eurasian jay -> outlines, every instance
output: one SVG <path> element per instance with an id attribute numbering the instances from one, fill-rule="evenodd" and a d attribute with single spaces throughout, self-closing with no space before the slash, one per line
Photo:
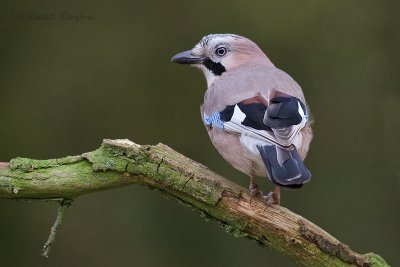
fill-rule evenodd
<path id="1" fill-rule="evenodd" d="M 201 108 L 201 115 L 212 143 L 225 160 L 238 170 L 250 176 L 250 184 L 249 188 L 251 197 L 263 195 L 253 177 L 266 175 L 276 185 L 274 191 L 263 197 L 267 200 L 267 205 L 280 204 L 280 187 L 293 188 L 299 188 L 311 179 L 311 174 L 305 166 L 303 161 L 308 151 L 312 137 L 311 123 L 309 119 L 310 113 L 301 88 L 288 74 L 276 67 L 256 44 L 247 38 L 232 34 L 212 34 L 204 37 L 191 50 L 180 53 L 171 58 L 174 63 L 187 64 L 200 68 L 205 75 L 208 87 L 204 97 L 204 102 Z"/>

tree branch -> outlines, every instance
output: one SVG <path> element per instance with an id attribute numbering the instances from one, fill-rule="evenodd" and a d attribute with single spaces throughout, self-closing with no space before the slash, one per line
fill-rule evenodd
<path id="1" fill-rule="evenodd" d="M 0 163 L 0 198 L 39 199 L 71 199 L 86 193 L 132 184 L 141 184 L 156 188 L 198 210 L 204 215 L 223 224 L 227 231 L 238 237 L 245 237 L 255 240 L 261 245 L 271 248 L 287 256 L 300 265 L 311 266 L 388 266 L 380 256 L 372 253 L 362 255 L 352 251 L 345 245 L 311 222 L 281 206 L 266 207 L 261 199 L 250 200 L 247 190 L 211 171 L 206 167 L 182 155 L 165 145 L 148 146 L 138 145 L 128 140 L 104 140 L 100 148 L 95 151 L 76 156 L 47 160 L 37 160 L 22 158 L 16 158 L 7 163 Z"/>
<path id="2" fill-rule="evenodd" d="M 47 241 L 46 242 L 43 247 L 41 255 L 47 258 L 49 255 L 52 245 L 55 241 L 56 234 L 58 230 L 62 223 L 62 219 L 64 214 L 64 211 L 70 206 L 72 202 L 71 200 L 64 199 L 60 201 L 56 219 L 54 224 L 51 229 L 50 234 Z"/>

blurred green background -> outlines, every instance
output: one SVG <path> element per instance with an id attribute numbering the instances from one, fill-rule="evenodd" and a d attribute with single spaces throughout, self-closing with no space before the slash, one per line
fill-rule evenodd
<path id="1" fill-rule="evenodd" d="M 399 264 L 400 179 L 399 160 L 400 113 L 399 70 L 400 24 L 398 14 L 400 7 L 395 1 L 314 0 L 304 1 L 206 1 L 1 1 L 0 10 L 0 162 L 19 156 L 44 159 L 78 154 L 96 149 L 104 138 L 127 138 L 141 144 L 154 144 L 162 142 L 246 187 L 249 179 L 226 164 L 212 146 L 201 122 L 199 111 L 206 85 L 205 80 L 198 70 L 170 63 L 172 54 L 191 48 L 204 35 L 211 33 L 234 33 L 246 36 L 258 43 L 276 65 L 294 77 L 302 87 L 315 118 L 315 137 L 306 163 L 313 175 L 313 180 L 300 191 L 283 191 L 283 205 L 311 220 L 360 253 L 372 251 L 381 255 L 392 265 Z M 81 196 L 68 211 L 49 259 L 40 258 L 40 251 L 56 215 L 56 204 L 0 200 L 0 266 L 293 266 L 292 262 L 272 251 L 227 234 L 214 222 L 207 223 L 192 211 L 164 198 L 161 194 L 138 185 Z M 260 179 L 265 192 L 272 187 L 267 180 Z M 78 21 L 69 15 L 85 16 Z"/>

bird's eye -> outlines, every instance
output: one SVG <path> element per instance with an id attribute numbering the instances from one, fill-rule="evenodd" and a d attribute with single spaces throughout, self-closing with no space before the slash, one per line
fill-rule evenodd
<path id="1" fill-rule="evenodd" d="M 224 56 L 227 52 L 227 49 L 224 47 L 220 47 L 215 50 L 216 55 L 220 57 Z"/>

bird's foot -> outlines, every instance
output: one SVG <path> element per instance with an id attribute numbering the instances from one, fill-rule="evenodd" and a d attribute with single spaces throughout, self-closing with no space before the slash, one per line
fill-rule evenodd
<path id="1" fill-rule="evenodd" d="M 274 196 L 274 192 L 270 192 L 265 196 L 263 197 L 266 202 L 267 207 L 268 206 L 272 206 L 270 205 L 275 204 L 279 205 L 280 203 L 280 201 L 275 197 Z"/>
<path id="2" fill-rule="evenodd" d="M 267 206 L 271 206 L 273 204 L 280 205 L 280 189 L 277 185 L 274 190 L 275 191 L 270 192 L 265 196 L 264 197 Z"/>
<path id="3" fill-rule="evenodd" d="M 259 196 L 263 196 L 263 194 L 259 187 L 258 186 L 254 181 L 251 181 L 249 187 L 250 199 L 250 203 L 251 203 L 253 198 Z"/>

